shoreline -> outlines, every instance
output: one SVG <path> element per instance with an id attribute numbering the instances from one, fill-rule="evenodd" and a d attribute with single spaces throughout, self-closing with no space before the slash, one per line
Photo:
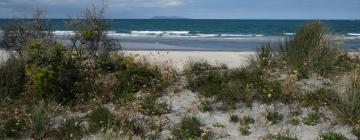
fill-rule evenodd
<path id="1" fill-rule="evenodd" d="M 255 50 L 205 50 L 207 49 L 201 50 L 202 49 L 197 50 L 193 49 L 195 50 L 187 49 L 189 50 L 183 49 L 185 50 L 181 49 L 133 49 L 123 48 L 125 49 L 117 50 L 115 51 L 128 51 L 133 52 L 150 51 L 167 52 L 251 52 L 255 53 L 257 51 Z M 356 52 L 354 51 L 347 51 L 350 52 Z"/>

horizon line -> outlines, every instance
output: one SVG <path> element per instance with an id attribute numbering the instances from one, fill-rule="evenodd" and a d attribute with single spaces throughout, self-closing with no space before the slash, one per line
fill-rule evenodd
<path id="1" fill-rule="evenodd" d="M 320 19 L 322 18 L 302 18 L 304 19 L 298 18 L 291 19 L 271 18 L 234 18 L 190 18 L 170 19 L 165 18 L 163 19 L 142 18 L 104 18 L 104 20 L 353 20 L 357 21 L 360 20 L 360 18 L 358 19 L 350 19 L 342 18 L 336 19 L 326 18 Z M 50 20 L 71 20 L 71 18 L 40 18 L 43 20 L 49 19 Z M 0 16 L 0 20 L 20 19 L 22 19 L 29 20 L 34 18 L 1 18 Z M 80 19 L 82 19 L 81 17 Z"/>

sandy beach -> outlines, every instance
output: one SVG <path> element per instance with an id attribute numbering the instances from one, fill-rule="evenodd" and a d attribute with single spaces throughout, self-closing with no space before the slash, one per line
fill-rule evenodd
<path id="1" fill-rule="evenodd" d="M 245 64 L 246 64 L 250 57 L 252 57 L 255 53 L 256 52 L 246 51 L 237 52 L 219 51 L 220 52 L 214 51 L 123 51 L 124 54 L 128 55 L 132 55 L 136 56 L 143 57 L 151 62 L 156 63 L 166 63 L 170 64 L 175 68 L 180 71 L 183 70 L 185 64 L 190 61 L 198 61 L 202 60 L 207 61 L 211 64 L 225 64 L 230 67 L 232 68 L 241 66 Z"/>
<path id="2" fill-rule="evenodd" d="M 183 70 L 185 64 L 190 61 L 198 61 L 203 60 L 208 62 L 211 64 L 225 64 L 231 68 L 238 67 L 243 65 L 247 63 L 248 59 L 253 56 L 256 52 L 246 51 L 235 52 L 225 51 L 148 51 L 144 50 L 134 51 L 128 51 L 124 50 L 119 52 L 128 55 L 132 55 L 139 58 L 144 58 L 149 61 L 153 63 L 160 64 L 166 63 L 171 65 L 179 71 Z M 0 63 L 7 59 L 8 56 L 4 50 L 0 50 Z"/>

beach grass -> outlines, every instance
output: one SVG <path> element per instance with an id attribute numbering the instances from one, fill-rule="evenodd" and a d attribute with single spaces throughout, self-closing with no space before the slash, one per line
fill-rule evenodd
<path id="1" fill-rule="evenodd" d="M 162 139 L 164 134 L 175 139 L 211 139 L 213 135 L 212 129 L 218 131 L 228 127 L 235 128 L 242 138 L 254 136 L 260 126 L 274 127 L 282 125 L 288 121 L 299 126 L 303 123 L 308 127 L 314 127 L 331 117 L 321 115 L 324 109 L 336 115 L 336 123 L 345 124 L 354 128 L 352 132 L 353 136 L 359 136 L 360 100 L 358 67 L 360 60 L 339 48 L 340 44 L 319 20 L 301 26 L 295 35 L 278 44 L 268 43 L 257 49 L 256 55 L 249 60 L 249 64 L 234 68 L 221 64 L 214 65 L 206 60 L 187 62 L 183 71 L 177 71 L 165 64 L 155 64 L 135 56 L 118 53 L 114 50 L 121 49 L 119 42 L 109 37 L 106 32 L 110 25 L 104 19 L 104 7 L 86 9 L 83 20 L 75 18 L 70 24 L 75 29 L 75 35 L 71 37 L 72 43 L 70 47 L 55 40 L 47 22 L 42 22 L 42 11 L 36 10 L 32 27 L 19 22 L 7 26 L 0 46 L 12 55 L 0 67 L 0 125 L 1 139 L 14 138 L 53 139 L 59 137 L 66 139 L 80 139 L 90 135 L 97 135 L 104 138 L 117 137 Z M 320 135 L 321 139 L 346 139 L 345 136 L 331 132 Z M 269 135 L 265 138 L 280 140 L 294 140 L 298 138 L 285 135 Z M 221 118 L 206 124 L 213 112 Z M 302 112 L 293 111 L 294 106 L 307 111 L 307 116 L 301 116 Z M 253 112 L 254 116 L 242 112 L 251 112 L 253 106 L 261 112 Z M 282 106 L 289 107 L 290 112 L 281 110 Z M 293 114 L 294 122 L 289 119 L 288 114 Z M 190 106 L 180 106 L 189 102 Z M 213 136 L 219 138 L 220 133 Z"/>

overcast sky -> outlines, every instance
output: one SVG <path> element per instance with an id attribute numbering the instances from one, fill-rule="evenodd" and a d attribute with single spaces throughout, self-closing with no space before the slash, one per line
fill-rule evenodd
<path id="1" fill-rule="evenodd" d="M 106 18 L 149 18 L 155 16 L 177 16 L 198 19 L 360 19 L 360 0 L 106 0 L 107 8 Z M 34 8 L 39 8 L 45 10 L 47 18 L 66 18 L 70 15 L 75 16 L 79 14 L 83 9 L 92 5 L 101 3 L 101 0 L 0 0 L 0 18 L 10 18 L 15 17 L 19 18 L 24 17 L 29 17 Z"/>

